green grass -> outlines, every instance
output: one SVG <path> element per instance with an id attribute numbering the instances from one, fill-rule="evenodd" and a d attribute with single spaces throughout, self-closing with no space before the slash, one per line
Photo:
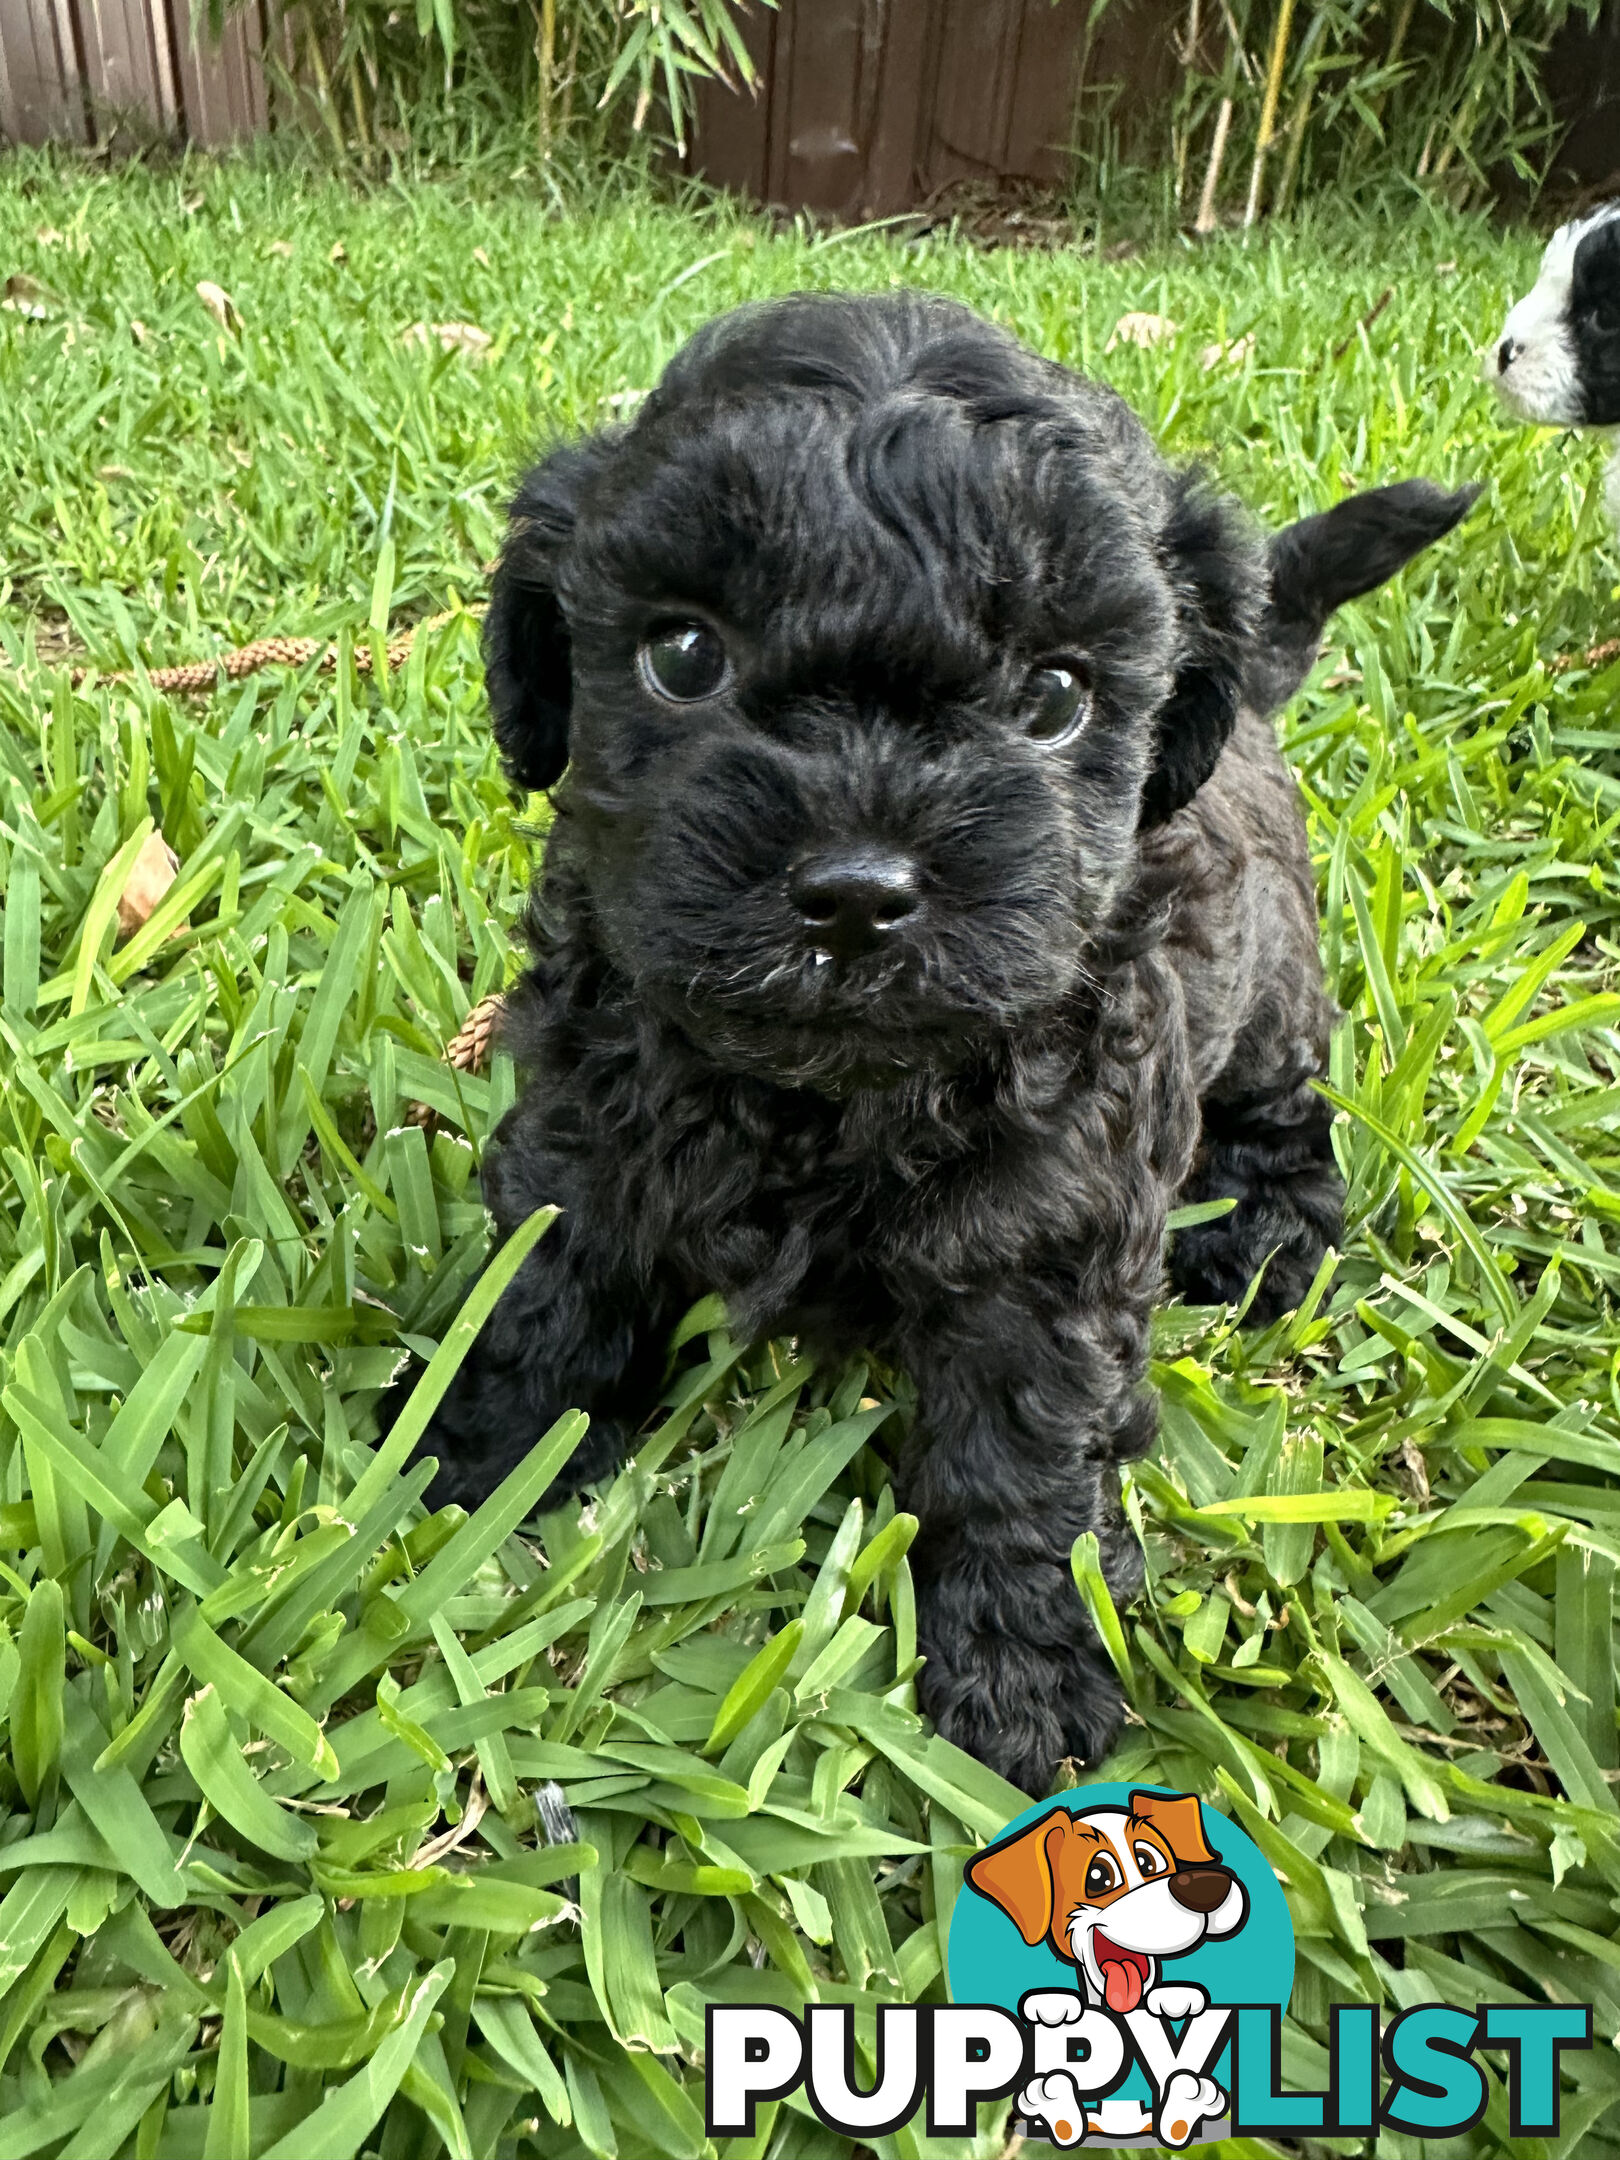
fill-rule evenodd
<path id="1" fill-rule="evenodd" d="M 1328 965 L 1348 1015 L 1333 1060 L 1352 1233 L 1313 1311 L 1246 1338 L 1221 1314 L 1166 1312 L 1159 1335 L 1162 1441 L 1127 1486 L 1149 1585 L 1114 1633 L 1133 1714 L 1108 1773 L 1191 1785 L 1234 1813 L 1286 1878 L 1302 1954 L 1284 2065 L 1316 2078 L 1330 2001 L 1572 1997 L 1596 2003 L 1598 2048 L 1567 2059 L 1562 2137 L 1510 2144 L 1502 2090 L 1456 2153 L 1617 2153 L 1620 1850 L 1612 1595 L 1620 1537 L 1620 1282 L 1619 674 L 1549 666 L 1616 630 L 1616 556 L 1597 519 L 1598 446 L 1499 427 L 1473 365 L 1537 248 L 1418 204 L 1125 261 L 800 235 L 637 204 L 561 219 L 526 189 L 378 191 L 227 166 L 104 178 L 17 159 L 0 166 L 0 269 L 47 288 L 45 320 L 0 310 L 0 874 L 5 901 L 0 1057 L 0 1706 L 0 2156 L 657 2155 L 700 2154 L 704 2000 L 935 1996 L 962 1861 L 1022 1800 L 918 1724 L 911 1583 L 888 1470 L 908 1409 L 902 1380 L 738 1349 L 715 1307 L 694 1314 L 640 1457 L 586 1512 L 518 1531 L 570 1439 L 556 1433 L 472 1521 L 423 1516 L 397 1444 L 373 1456 L 371 1405 L 402 1344 L 459 1354 L 485 1235 L 475 1161 L 513 1078 L 452 1076 L 439 1052 L 473 1001 L 503 980 L 538 834 L 511 805 L 487 746 L 474 625 L 457 617 L 387 679 L 266 675 L 205 702 L 67 681 L 62 650 L 160 666 L 272 631 L 354 635 L 476 598 L 517 461 L 546 432 L 598 423 L 711 311 L 795 284 L 927 283 L 970 298 L 1058 357 L 1111 374 L 1177 456 L 1200 455 L 1271 520 L 1411 472 L 1494 483 L 1463 533 L 1356 610 L 1287 725 L 1320 863 Z M 155 821 L 184 860 L 173 904 L 133 943 L 110 942 L 122 860 Z M 816 2160 L 852 2150 L 792 2104 L 727 2155 Z M 413 320 L 478 322 L 496 341 L 484 365 L 400 343 Z M 1103 352 L 1123 309 L 1173 316 L 1173 345 Z M 550 1779 L 568 1794 L 582 1842 L 548 1848 L 533 1796 Z M 194 293 L 209 278 L 233 296 L 241 328 L 222 332 Z M 1205 372 L 1199 348 L 1253 332 L 1252 360 Z"/>

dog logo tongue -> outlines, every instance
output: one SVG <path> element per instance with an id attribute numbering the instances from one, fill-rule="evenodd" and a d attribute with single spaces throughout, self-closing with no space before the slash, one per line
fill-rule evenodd
<path id="1" fill-rule="evenodd" d="M 1139 2005 L 1147 1975 L 1147 1960 L 1138 1953 L 1122 1948 L 1098 1930 L 1093 1937 L 1093 1949 L 1103 1981 L 1107 2006 L 1117 2014 L 1127 2014 Z"/>

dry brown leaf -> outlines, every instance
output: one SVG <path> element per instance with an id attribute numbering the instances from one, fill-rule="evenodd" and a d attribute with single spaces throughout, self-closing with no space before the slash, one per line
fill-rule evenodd
<path id="1" fill-rule="evenodd" d="M 491 260 L 486 249 L 478 245 L 472 252 L 472 259 L 482 267 L 487 269 L 491 267 Z"/>
<path id="2" fill-rule="evenodd" d="M 342 240 L 334 243 L 329 255 L 329 261 L 335 264 L 345 264 L 348 260 L 346 248 Z"/>
<path id="3" fill-rule="evenodd" d="M 222 329 L 233 332 L 241 327 L 241 316 L 231 296 L 214 281 L 205 279 L 198 282 L 195 288 L 197 295 Z"/>
<path id="4" fill-rule="evenodd" d="M 475 1771 L 459 1822 L 425 1843 L 410 1860 L 409 1867 L 414 1870 L 432 1866 L 445 1855 L 461 1846 L 474 1834 L 487 1810 L 488 1799 Z"/>
<path id="5" fill-rule="evenodd" d="M 150 333 L 144 322 L 138 319 L 131 319 L 130 331 L 133 341 L 139 346 L 144 345 L 148 340 Z"/>
<path id="6" fill-rule="evenodd" d="M 1252 359 L 1255 349 L 1255 340 L 1251 333 L 1229 342 L 1216 341 L 1205 345 L 1200 352 L 1200 365 L 1206 373 L 1219 366 L 1242 367 Z"/>
<path id="7" fill-rule="evenodd" d="M 1402 1442 L 1397 1458 L 1406 1473 L 1415 1496 L 1420 1504 L 1427 1505 L 1432 1496 L 1424 1457 L 1421 1451 L 1410 1437 Z"/>
<path id="8" fill-rule="evenodd" d="M 423 348 L 436 341 L 445 352 L 459 352 L 470 358 L 481 359 L 493 344 L 492 335 L 475 324 L 464 322 L 431 323 L 419 321 L 410 325 L 401 334 L 402 342 L 412 347 Z"/>
<path id="9" fill-rule="evenodd" d="M 1105 347 L 1105 352 L 1112 351 L 1117 345 L 1128 344 L 1143 348 L 1150 348 L 1174 338 L 1179 333 L 1179 326 L 1172 318 L 1146 311 L 1131 311 L 1120 317 Z"/>
<path id="10" fill-rule="evenodd" d="M 6 279 L 0 307 L 33 320 L 46 320 L 54 307 L 60 305 L 56 295 L 38 281 L 24 273 L 14 273 Z"/>
<path id="11" fill-rule="evenodd" d="M 295 252 L 293 245 L 284 239 L 277 239 L 269 244 L 267 251 L 270 255 L 286 260 L 292 259 Z"/>
<path id="12" fill-rule="evenodd" d="M 146 841 L 135 859 L 117 906 L 118 937 L 127 938 L 146 923 L 175 882 L 180 860 L 159 832 L 154 832 Z"/>

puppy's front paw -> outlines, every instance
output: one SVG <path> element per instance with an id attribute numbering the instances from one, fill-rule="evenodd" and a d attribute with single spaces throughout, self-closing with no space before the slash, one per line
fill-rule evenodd
<path id="1" fill-rule="evenodd" d="M 1116 1679 L 1081 1609 L 1071 1580 L 1032 1567 L 1017 1617 L 1024 1633 L 963 1607 L 956 1588 L 950 1582 L 936 1581 L 919 1611 L 919 1647 L 928 1659 L 918 1680 L 920 1702 L 942 1735 L 1034 1798 L 1049 1793 L 1060 1761 L 1095 1763 L 1105 1755 L 1120 1725 L 1124 1708 Z"/>
<path id="2" fill-rule="evenodd" d="M 1019 2006 L 1020 2014 L 1026 2022 L 1051 2027 L 1057 2027 L 1078 2022 L 1085 2013 L 1086 2001 L 1079 1993 L 1067 1990 L 1037 1990 L 1023 1996 Z"/>
<path id="3" fill-rule="evenodd" d="M 1031 2080 L 1019 2094 L 1015 2104 L 1020 2114 L 1046 2125 L 1056 2146 L 1067 2147 L 1078 2144 L 1085 2137 L 1087 2126 L 1084 2108 L 1075 2079 L 1066 2071 L 1055 2071 Z"/>
<path id="4" fill-rule="evenodd" d="M 475 1348 L 429 1417 L 409 1456 L 412 1464 L 433 1456 L 439 1466 L 424 1498 L 430 1510 L 456 1503 L 470 1512 L 477 1508 L 538 1441 L 552 1420 L 535 1417 L 517 1383 L 480 1361 Z M 626 1438 L 622 1425 L 610 1419 L 594 1420 L 561 1473 L 536 1504 L 537 1514 L 561 1506 L 582 1489 L 606 1475 L 624 1455 Z M 391 1434 L 426 1368 L 414 1357 L 377 1404 L 379 1437 Z"/>
<path id="5" fill-rule="evenodd" d="M 1177 1233 L 1169 1256 L 1172 1285 L 1192 1305 L 1241 1304 L 1255 1276 L 1265 1270 L 1246 1315 L 1249 1326 L 1262 1326 L 1299 1307 L 1309 1291 L 1325 1252 L 1342 1237 L 1342 1183 L 1333 1167 L 1320 1164 L 1299 1172 L 1265 1174 L 1263 1141 L 1249 1154 L 1259 1154 L 1260 1162 L 1245 1161 L 1227 1176 L 1214 1178 L 1208 1195 L 1188 1189 L 1185 1198 L 1236 1196 L 1239 1204 L 1231 1214 Z"/>
<path id="6" fill-rule="evenodd" d="M 1154 2016 L 1179 2021 L 1197 2014 L 1208 2008 L 1209 1998 L 1206 1991 L 1196 1983 L 1162 1984 L 1145 1995 L 1145 2007 Z"/>
<path id="7" fill-rule="evenodd" d="M 1214 2080 L 1183 2070 L 1172 2074 L 1161 2096 L 1155 2131 L 1161 2143 L 1174 2149 L 1185 2147 L 1205 2119 L 1217 2118 L 1226 2111 L 1226 2095 Z"/>

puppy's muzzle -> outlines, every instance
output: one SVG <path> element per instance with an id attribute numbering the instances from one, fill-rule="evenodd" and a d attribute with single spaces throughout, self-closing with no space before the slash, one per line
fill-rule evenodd
<path id="1" fill-rule="evenodd" d="M 799 862 L 788 875 L 787 892 L 813 950 L 844 961 L 880 948 L 902 924 L 917 914 L 923 900 L 917 863 L 901 852 L 873 845 L 818 853 Z"/>
<path id="2" fill-rule="evenodd" d="M 1212 1913 L 1223 1903 L 1230 1890 L 1233 1878 L 1228 1870 L 1217 1868 L 1181 1869 L 1169 1877 L 1168 1888 L 1175 1901 L 1192 1912 Z"/>

